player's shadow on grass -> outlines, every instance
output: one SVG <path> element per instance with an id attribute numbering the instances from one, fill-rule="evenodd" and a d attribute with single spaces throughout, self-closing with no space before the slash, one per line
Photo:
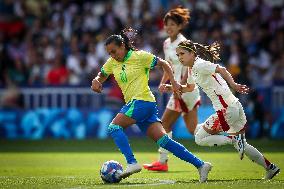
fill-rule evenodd
<path id="1" fill-rule="evenodd" d="M 161 174 L 177 173 L 190 173 L 190 171 L 148 171 L 147 173 Z"/>
<path id="2" fill-rule="evenodd" d="M 248 178 L 250 179 L 211 179 L 207 180 L 207 183 L 223 182 L 232 182 L 247 181 L 261 181 L 265 182 L 267 180 L 259 179 L 254 179 Z M 174 183 L 187 184 L 199 183 L 199 180 L 193 179 L 194 180 L 186 181 L 177 181 Z"/>
<path id="3" fill-rule="evenodd" d="M 166 183 L 159 179 L 155 179 L 155 182 L 151 181 L 151 179 L 145 179 L 145 182 L 141 181 L 140 181 L 137 179 L 132 179 L 134 180 L 127 181 L 115 184 L 102 184 L 101 186 L 105 185 L 106 186 L 116 186 L 114 187 L 123 186 L 129 186 L 134 185 L 132 186 L 139 185 L 143 186 L 143 185 L 147 186 L 147 185 L 149 186 L 153 184 L 156 185 L 175 184 L 205 184 L 198 181 L 200 180 L 194 179 L 187 181 L 181 181 L 169 180 L 173 182 L 169 183 Z M 207 184 L 219 182 L 222 183 L 227 183 L 245 181 L 256 181 L 265 182 L 265 180 L 261 179 L 214 179 L 210 180 L 207 180 Z"/>

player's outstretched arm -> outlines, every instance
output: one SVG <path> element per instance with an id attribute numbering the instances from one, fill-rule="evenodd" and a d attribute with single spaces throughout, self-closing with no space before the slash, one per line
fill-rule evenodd
<path id="1" fill-rule="evenodd" d="M 172 85 L 173 92 L 178 93 L 180 93 L 181 87 L 179 83 L 174 79 L 173 71 L 171 67 L 168 62 L 160 58 L 158 58 L 158 60 L 157 65 L 161 67 L 162 67 L 163 71 L 167 74 Z"/>
<path id="2" fill-rule="evenodd" d="M 242 94 L 248 94 L 249 90 L 249 89 L 250 88 L 245 85 L 240 84 L 236 83 L 235 82 L 233 78 L 229 72 L 228 72 L 226 68 L 219 65 L 218 65 L 215 71 L 215 72 L 220 74 L 226 81 L 231 87 L 232 88 L 236 91 Z"/>
<path id="3" fill-rule="evenodd" d="M 195 86 L 195 84 L 188 84 L 188 83 L 184 85 L 181 85 L 181 91 L 182 93 L 191 92 L 194 90 Z M 171 92 L 173 91 L 172 86 L 173 85 L 167 84 L 163 84 L 164 92 Z"/>
<path id="4" fill-rule="evenodd" d="M 101 93 L 102 91 L 102 83 L 105 82 L 108 77 L 103 75 L 100 71 L 97 76 L 92 80 L 92 87 L 91 85 L 92 90 L 98 93 Z"/>
<path id="5" fill-rule="evenodd" d="M 165 73 L 167 72 L 163 72 L 163 75 L 161 80 L 159 86 L 158 90 L 162 93 L 163 92 L 165 92 L 164 86 L 165 82 L 166 84 L 169 79 L 168 75 Z"/>

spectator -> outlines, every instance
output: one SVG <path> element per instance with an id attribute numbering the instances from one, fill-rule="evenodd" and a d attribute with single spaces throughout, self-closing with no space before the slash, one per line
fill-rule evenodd
<path id="1" fill-rule="evenodd" d="M 52 61 L 52 68 L 50 70 L 47 75 L 46 82 L 47 84 L 52 85 L 60 85 L 67 84 L 68 82 L 68 71 L 63 62 L 61 57 L 60 56 L 56 56 Z"/>
<path id="2" fill-rule="evenodd" d="M 15 109 L 22 108 L 23 106 L 23 100 L 21 95 L 17 88 L 13 87 L 11 87 L 6 90 L 1 98 L 0 103 L 0 107 L 6 109 Z"/>
<path id="3" fill-rule="evenodd" d="M 88 51 L 86 55 L 87 66 L 87 70 L 89 70 L 89 74 L 94 73 L 98 73 L 100 65 L 99 64 L 99 60 L 98 56 L 96 52 L 96 48 L 95 44 L 92 43 L 88 45 Z"/>
<path id="4" fill-rule="evenodd" d="M 262 105 L 263 104 L 262 101 L 263 100 L 261 96 L 256 92 L 258 91 L 252 91 L 250 94 L 250 104 L 251 114 L 252 114 L 249 120 L 251 126 L 253 124 L 257 124 L 259 129 L 258 132 L 256 131 L 252 131 L 257 133 L 257 137 L 268 137 L 269 135 L 269 131 L 266 130 L 265 123 L 265 113 L 264 109 Z"/>
<path id="5" fill-rule="evenodd" d="M 29 73 L 29 72 L 26 68 L 26 67 L 23 62 L 22 62 L 20 58 L 15 58 L 17 59 L 14 59 L 13 65 L 11 65 L 8 69 L 6 73 L 6 80 L 7 84 L 19 86 L 17 85 L 24 85 L 28 83 Z"/>
<path id="6" fill-rule="evenodd" d="M 284 51 L 283 51 L 280 56 L 275 62 L 275 68 L 274 77 L 273 79 L 275 84 L 278 85 L 282 85 L 283 87 L 284 83 Z"/>

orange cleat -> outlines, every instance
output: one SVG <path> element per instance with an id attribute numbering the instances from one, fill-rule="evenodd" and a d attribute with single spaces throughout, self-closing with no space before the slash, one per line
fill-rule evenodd
<path id="1" fill-rule="evenodd" d="M 162 163 L 158 161 L 156 161 L 150 164 L 143 164 L 143 167 L 148 170 L 153 171 L 168 171 L 168 166 L 166 161 L 166 163 Z"/>

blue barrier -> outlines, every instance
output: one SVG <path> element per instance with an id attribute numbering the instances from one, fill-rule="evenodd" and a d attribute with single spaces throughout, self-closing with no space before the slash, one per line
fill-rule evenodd
<path id="1" fill-rule="evenodd" d="M 44 108 L 40 109 L 25 111 L 18 111 L 0 110 L 0 137 L 3 138 L 13 139 L 20 138 L 29 139 L 56 138 L 61 138 L 68 139 L 72 138 L 77 139 L 81 139 L 94 137 L 99 138 L 106 138 L 107 136 L 106 129 L 109 123 L 113 119 L 114 111 L 103 109 L 97 111 L 83 110 L 75 109 L 77 108 L 65 109 L 50 108 L 48 109 Z"/>
<path id="2" fill-rule="evenodd" d="M 107 127 L 117 112 L 117 110 L 104 108 L 99 110 L 82 109 L 74 108 L 63 109 L 57 108 L 37 108 L 39 109 L 25 111 L 21 110 L 0 110 L 0 138 L 15 139 L 37 139 L 50 138 L 75 139 L 96 138 L 103 139 L 108 137 L 107 132 Z M 175 122 L 173 133 L 175 138 L 193 138 L 193 136 L 186 131 L 186 127 L 181 117 Z M 283 116 L 279 118 L 274 124 L 271 130 L 271 137 L 276 138 L 284 138 L 284 123 Z M 214 111 L 211 106 L 200 106 L 198 113 L 199 123 L 204 122 Z M 129 136 L 144 136 L 138 129 L 139 128 L 134 126 L 127 129 L 126 131 Z M 258 124 L 252 122 L 251 127 L 248 131 L 253 133 L 248 133 L 248 136 L 254 137 L 257 130 Z M 284 109 L 280 113 L 284 116 Z"/>

